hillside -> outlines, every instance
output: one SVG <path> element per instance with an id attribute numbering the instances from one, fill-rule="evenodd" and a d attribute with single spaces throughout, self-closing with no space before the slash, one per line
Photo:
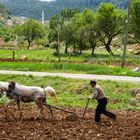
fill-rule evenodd
<path id="1" fill-rule="evenodd" d="M 10 18 L 9 12 L 4 4 L 0 3 L 0 26 L 1 28 L 4 24 L 5 25 L 6 20 Z"/>
<path id="2" fill-rule="evenodd" d="M 81 10 L 85 8 L 89 8 L 95 10 L 96 10 L 100 3 L 105 2 L 110 2 L 114 3 L 117 7 L 122 8 L 127 8 L 127 2 L 128 0 L 95 0 L 97 1 L 93 0 L 57 0 L 50 2 L 41 1 L 37 0 L 4 0 L 0 0 L 0 2 L 1 2 L 7 5 L 12 15 L 19 16 L 23 16 L 38 19 L 42 18 L 41 17 L 41 12 L 43 8 L 45 11 L 45 19 L 47 19 L 51 16 L 58 13 L 61 10 L 65 8 L 80 8 Z"/>

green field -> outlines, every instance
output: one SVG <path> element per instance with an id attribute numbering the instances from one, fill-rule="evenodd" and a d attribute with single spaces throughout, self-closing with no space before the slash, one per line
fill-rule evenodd
<path id="1" fill-rule="evenodd" d="M 61 51 L 61 61 L 63 62 L 67 62 L 84 63 L 92 63 L 106 66 L 107 65 L 116 66 L 115 62 L 118 62 L 117 66 L 120 66 L 120 62 L 122 61 L 122 50 L 118 50 L 114 49 L 113 48 L 114 56 L 110 56 L 106 51 L 105 49 L 96 49 L 95 51 L 95 55 L 93 56 L 91 56 L 91 52 L 87 50 L 88 51 L 84 51 L 82 55 L 77 54 L 73 54 L 71 49 L 70 49 L 68 54 L 64 54 L 64 48 L 62 48 Z M 52 49 L 47 48 L 49 49 L 37 50 L 15 50 L 15 57 L 16 59 L 20 59 L 24 57 L 25 55 L 28 60 L 41 60 L 49 62 L 56 61 L 58 61 L 58 57 L 55 55 L 55 51 L 56 50 Z M 134 55 L 129 52 L 127 52 L 127 63 L 132 64 L 129 66 L 133 65 L 136 66 L 140 64 L 140 55 Z M 13 56 L 13 50 L 0 50 L 0 59 L 5 59 L 14 57 Z"/>
<path id="2" fill-rule="evenodd" d="M 91 64 L 79 64 L 73 63 L 75 64 L 69 63 L 48 63 L 40 62 L 42 63 L 25 62 L 1 62 L 0 65 L 0 69 L 3 70 L 11 70 L 28 71 L 33 71 L 54 72 L 58 72 L 63 73 L 61 72 L 68 73 L 83 73 L 90 74 L 107 75 L 130 76 L 140 76 L 140 73 L 134 72 L 133 73 L 130 69 L 124 68 L 123 69 L 119 67 L 112 67 L 102 66 Z"/>
<path id="3" fill-rule="evenodd" d="M 48 49 L 44 50 L 16 50 L 15 53 L 16 53 L 15 57 L 18 62 L 14 62 L 12 61 L 8 62 L 8 60 L 2 60 L 12 58 L 12 50 L 0 50 L 0 61 L 1 59 L 0 65 L 0 69 L 11 70 L 35 71 L 59 72 L 74 73 L 80 73 L 97 74 L 112 75 L 133 76 L 140 76 L 140 73 L 134 72 L 132 72 L 132 69 L 136 67 L 140 62 L 139 56 L 133 56 L 129 54 L 128 61 L 129 67 L 123 69 L 120 67 L 121 63 L 121 51 L 117 54 L 114 49 L 114 51 L 116 54 L 113 56 L 108 55 L 105 51 L 101 50 L 101 51 L 97 50 L 95 56 L 93 57 L 91 56 L 89 51 L 85 51 L 83 55 L 75 55 L 71 53 L 66 55 L 62 55 L 61 58 L 61 62 L 58 63 L 57 57 L 55 54 L 54 56 L 55 52 L 53 49 Z M 25 55 L 27 59 L 23 62 L 18 59 L 22 59 Z"/>
<path id="4" fill-rule="evenodd" d="M 52 104 L 54 104 L 58 106 L 63 106 L 80 107 L 84 107 L 87 100 L 86 100 L 92 91 L 91 87 L 89 85 L 89 81 L 87 80 L 79 80 L 69 79 L 57 77 L 37 77 L 29 76 L 11 75 L 0 75 L 0 79 L 1 81 L 5 81 L 16 80 L 18 83 L 26 85 L 34 86 L 38 86 L 45 87 L 49 85 L 55 88 L 57 92 L 58 97 L 58 101 L 57 103 L 53 102 L 50 98 L 48 98 L 48 102 Z M 140 102 L 133 100 L 135 98 L 131 95 L 130 90 L 136 88 L 140 88 L 140 84 L 119 82 L 105 81 L 98 81 L 99 85 L 101 85 L 109 99 L 109 101 L 108 108 L 111 109 L 132 110 L 132 109 L 136 110 L 140 110 Z M 95 108 L 96 106 L 96 101 L 94 100 L 90 102 L 90 106 L 89 107 Z M 3 103 L 7 100 L 5 98 L 1 98 L 0 101 L 2 103 Z"/>

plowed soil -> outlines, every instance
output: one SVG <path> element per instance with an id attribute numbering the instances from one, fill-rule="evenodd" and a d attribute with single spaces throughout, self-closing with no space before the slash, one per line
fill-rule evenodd
<path id="1" fill-rule="evenodd" d="M 81 118 L 83 110 L 83 109 L 79 108 L 73 109 L 75 108 L 67 108 L 67 110 L 73 111 L 77 112 L 76 113 L 80 118 L 75 119 L 77 118 L 68 115 L 70 115 L 71 114 L 66 114 L 59 111 L 53 110 L 55 117 L 56 118 L 52 119 L 49 112 L 45 108 L 44 114 L 45 118 L 35 118 L 37 114 L 37 109 L 28 105 L 23 104 L 25 105 L 22 105 L 22 112 L 23 116 L 22 119 L 19 119 L 19 113 L 20 112 L 16 111 L 15 107 L 9 107 L 8 112 L 8 116 L 7 120 L 5 119 L 4 112 L 4 106 L 0 106 L 0 140 L 10 140 L 8 139 L 27 140 L 98 140 L 96 139 L 104 140 L 108 139 L 117 140 L 140 140 L 140 111 L 127 111 L 129 112 L 121 111 L 112 111 L 117 114 L 117 120 L 115 121 L 111 120 L 111 119 L 104 116 L 102 116 L 102 123 L 97 125 L 94 121 L 94 110 L 89 109 L 86 114 L 84 119 L 82 118 Z"/>

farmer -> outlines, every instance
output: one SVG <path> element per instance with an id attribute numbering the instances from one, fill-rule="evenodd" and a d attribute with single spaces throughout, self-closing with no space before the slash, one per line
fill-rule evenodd
<path id="1" fill-rule="evenodd" d="M 93 89 L 93 94 L 89 96 L 89 99 L 96 99 L 98 101 L 98 105 L 96 109 L 95 116 L 95 122 L 99 123 L 101 119 L 101 114 L 103 114 L 109 117 L 114 119 L 115 121 L 116 119 L 116 115 L 106 110 L 107 101 L 107 97 L 106 97 L 102 88 L 98 85 L 97 85 L 95 80 L 91 80 L 90 83 L 90 84 Z"/>

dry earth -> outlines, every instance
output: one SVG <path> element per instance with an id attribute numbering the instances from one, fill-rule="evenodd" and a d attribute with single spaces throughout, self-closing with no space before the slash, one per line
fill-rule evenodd
<path id="1" fill-rule="evenodd" d="M 67 108 L 68 110 L 75 111 L 80 118 L 77 118 L 77 119 L 69 117 L 69 114 L 65 114 L 59 111 L 53 110 L 55 117 L 54 119 L 51 118 L 49 113 L 46 109 L 44 112 L 45 119 L 34 119 L 37 114 L 37 109 L 28 105 L 23 104 L 25 105 L 22 105 L 22 113 L 24 114 L 22 119 L 19 119 L 19 113 L 20 112 L 16 111 L 15 107 L 9 107 L 8 114 L 8 118 L 9 119 L 5 120 L 3 109 L 4 111 L 4 106 L 1 105 L 0 110 L 0 139 L 3 140 L 15 139 L 22 140 L 77 140 L 98 140 L 96 139 L 104 140 L 108 139 L 117 140 L 139 140 L 140 138 L 140 111 L 127 111 L 129 112 L 121 111 L 114 111 L 117 115 L 117 119 L 115 122 L 112 120 L 104 116 L 102 116 L 102 124 L 99 125 L 95 124 L 93 117 L 94 117 L 94 111 L 90 109 L 88 110 L 84 119 L 81 118 L 83 110 L 82 108 Z"/>

